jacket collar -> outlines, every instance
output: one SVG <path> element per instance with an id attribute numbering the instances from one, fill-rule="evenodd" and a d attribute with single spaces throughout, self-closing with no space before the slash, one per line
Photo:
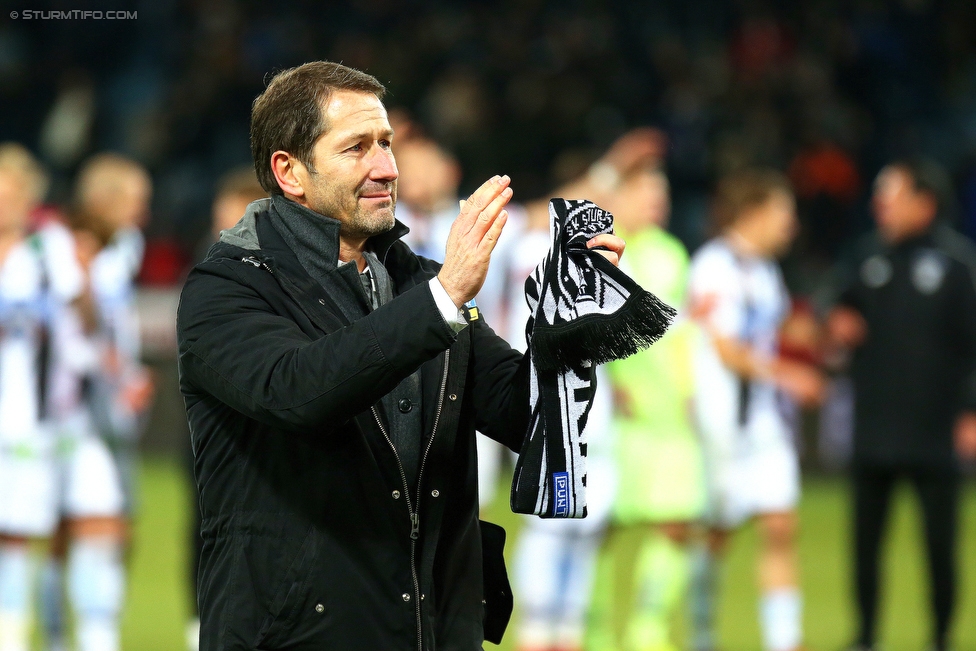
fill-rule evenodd
<path id="1" fill-rule="evenodd" d="M 220 241 L 248 250 L 258 250 L 265 248 L 258 235 L 256 224 L 257 215 L 266 212 L 279 218 L 305 220 L 315 224 L 321 229 L 323 236 L 321 242 L 323 257 L 338 264 L 340 221 L 318 213 L 279 195 L 271 197 L 254 201 L 247 206 L 245 213 L 235 226 L 220 233 Z M 409 232 L 409 228 L 397 219 L 391 229 L 370 239 L 369 248 L 376 254 L 380 261 L 385 263 L 387 254 L 394 243 Z"/>
<path id="2" fill-rule="evenodd" d="M 892 251 L 909 251 L 921 247 L 931 246 L 933 242 L 935 231 L 939 228 L 940 224 L 934 223 L 927 228 L 897 242 L 887 245 Z"/>
<path id="3" fill-rule="evenodd" d="M 285 224 L 303 223 L 318 231 L 315 246 L 321 250 L 316 252 L 331 266 L 338 265 L 339 241 L 341 221 L 319 213 L 279 195 L 271 197 L 270 212 Z M 368 240 L 367 248 L 373 251 L 380 261 L 384 263 L 388 251 L 395 242 L 409 232 L 409 228 L 396 219 L 391 229 Z"/>

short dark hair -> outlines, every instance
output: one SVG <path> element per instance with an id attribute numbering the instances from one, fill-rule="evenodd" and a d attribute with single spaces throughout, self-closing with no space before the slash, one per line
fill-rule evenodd
<path id="1" fill-rule="evenodd" d="M 752 208 L 765 204 L 776 190 L 792 194 L 792 186 L 785 174 L 772 169 L 756 168 L 734 172 L 722 178 L 718 183 L 714 199 L 714 231 L 720 233 L 735 223 L 743 213 Z"/>
<path id="2" fill-rule="evenodd" d="M 324 118 L 322 110 L 334 90 L 348 90 L 372 93 L 382 100 L 386 88 L 373 76 L 340 64 L 326 61 L 316 61 L 278 72 L 252 104 L 250 137 L 252 156 L 258 181 L 269 194 L 282 194 L 271 167 L 271 155 L 276 151 L 286 151 L 310 168 L 312 164 L 312 149 L 315 142 L 329 127 Z"/>
<path id="3" fill-rule="evenodd" d="M 937 215 L 944 217 L 950 216 L 954 202 L 953 186 L 950 176 L 940 164 L 931 159 L 920 157 L 898 159 L 890 163 L 887 167 L 896 168 L 905 172 L 912 178 L 914 192 L 927 194 L 935 201 Z"/>

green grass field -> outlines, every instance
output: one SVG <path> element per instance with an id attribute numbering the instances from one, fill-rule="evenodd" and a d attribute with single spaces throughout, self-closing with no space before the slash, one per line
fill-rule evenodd
<path id="1" fill-rule="evenodd" d="M 186 516 L 188 501 L 182 468 L 177 460 L 149 459 L 143 464 L 141 513 L 136 526 L 128 597 L 123 626 L 123 647 L 128 651 L 179 651 L 184 648 L 184 625 L 189 609 L 189 590 L 187 581 Z M 807 647 L 814 651 L 837 651 L 852 639 L 854 625 L 849 554 L 849 508 L 845 482 L 837 479 L 813 479 L 806 482 L 801 510 L 801 554 Z M 907 489 L 900 493 L 893 515 L 892 528 L 885 554 L 885 598 L 881 622 L 884 651 L 921 651 L 928 646 L 927 574 L 920 546 L 920 531 L 914 498 Z M 756 614 L 756 588 L 751 567 L 756 544 L 755 532 L 748 528 L 734 539 L 723 573 L 718 625 L 721 647 L 728 651 L 746 651 L 760 648 Z M 965 487 L 960 546 L 960 597 L 954 629 L 955 648 L 961 651 L 976 649 L 976 492 L 971 482 Z M 512 552 L 520 519 L 508 511 L 502 495 L 491 508 L 488 518 L 504 525 L 511 535 L 507 551 Z M 504 644 L 485 648 L 513 649 L 511 627 Z M 634 545 L 633 537 L 620 537 L 617 544 Z"/>

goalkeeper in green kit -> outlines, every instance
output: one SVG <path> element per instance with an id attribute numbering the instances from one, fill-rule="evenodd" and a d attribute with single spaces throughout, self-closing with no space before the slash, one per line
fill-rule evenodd
<path id="1" fill-rule="evenodd" d="M 619 554 L 614 554 L 613 535 L 604 551 L 597 579 L 587 649 L 593 651 L 646 651 L 676 649 L 670 638 L 671 621 L 684 596 L 690 575 L 689 542 L 692 525 L 703 516 L 706 502 L 703 465 L 699 443 L 692 427 L 690 402 L 693 390 L 691 367 L 694 325 L 680 319 L 652 348 L 607 366 L 614 385 L 616 454 L 618 482 L 613 522 L 619 527 L 641 529 L 641 540 L 636 559 L 634 600 L 629 604 L 611 603 L 621 588 L 614 583 Z M 627 273 L 649 291 L 680 310 L 684 303 L 690 257 L 681 242 L 663 228 L 670 210 L 668 180 L 661 170 L 649 166 L 632 172 L 623 180 L 612 207 L 618 231 L 628 239 Z M 621 640 L 614 633 L 612 612 L 621 606 L 628 612 Z"/>

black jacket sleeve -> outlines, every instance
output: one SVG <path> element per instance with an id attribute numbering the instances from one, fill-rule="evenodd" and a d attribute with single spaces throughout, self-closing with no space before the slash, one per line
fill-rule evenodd
<path id="1" fill-rule="evenodd" d="M 519 453 L 529 424 L 529 355 L 517 352 L 501 337 L 496 334 L 481 318 L 469 324 L 472 339 L 468 390 L 472 396 L 475 413 L 475 425 L 478 431 Z"/>
<path id="2" fill-rule="evenodd" d="M 971 257 L 958 266 L 954 276 L 953 309 L 952 313 L 954 317 L 953 329 L 961 362 L 967 370 L 963 385 L 960 389 L 960 409 L 976 412 L 976 264 L 965 264 L 972 261 Z"/>
<path id="3" fill-rule="evenodd" d="M 296 430 L 342 422 L 365 410 L 426 361 L 436 356 L 451 345 L 456 337 L 441 316 L 427 283 L 420 284 L 359 320 L 318 339 L 309 338 L 290 317 L 279 315 L 240 275 L 232 260 L 214 261 L 192 271 L 181 295 L 177 326 L 182 384 L 193 390 L 208 393 L 246 416 L 275 427 Z"/>
<path id="4" fill-rule="evenodd" d="M 475 426 L 478 431 L 517 452 L 521 452 L 522 442 L 527 432 L 530 415 L 529 406 L 529 356 L 517 351 L 503 338 L 495 333 L 483 318 L 484 310 L 479 318 L 470 322 L 460 336 L 470 336 L 470 357 L 465 383 L 465 393 L 472 402 Z M 436 275 L 442 266 L 439 262 L 418 256 L 421 265 L 428 274 Z"/>

